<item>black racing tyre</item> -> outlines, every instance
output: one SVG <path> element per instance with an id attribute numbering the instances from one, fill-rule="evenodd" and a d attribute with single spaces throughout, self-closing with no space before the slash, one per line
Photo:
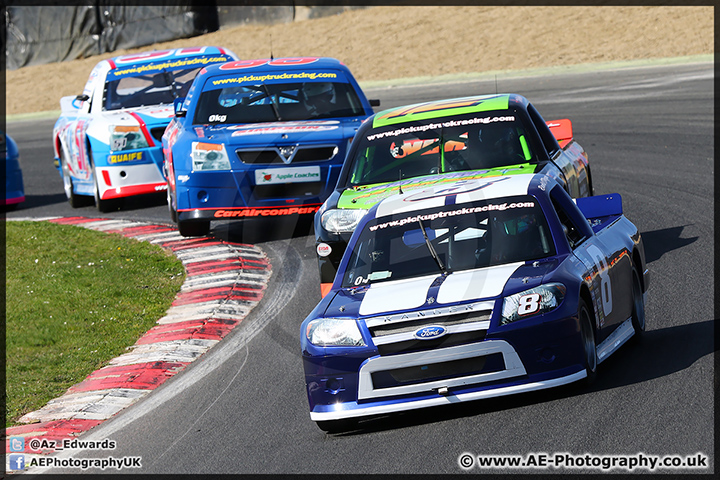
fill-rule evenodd
<path id="1" fill-rule="evenodd" d="M 96 170 L 90 149 L 88 147 L 88 152 L 90 156 L 94 187 L 94 199 L 96 207 L 101 213 L 106 213 L 111 211 L 115 211 L 119 209 L 121 200 L 116 198 L 114 199 L 101 199 L 97 175 Z"/>
<path id="2" fill-rule="evenodd" d="M 94 198 L 96 207 L 101 213 L 105 213 L 118 210 L 120 206 L 120 199 L 108 199 L 104 200 L 100 198 L 99 188 L 95 170 L 93 166 L 94 188 Z"/>
<path id="3" fill-rule="evenodd" d="M 590 311 L 585 302 L 581 300 L 579 305 L 578 314 L 581 331 L 581 336 L 584 354 L 583 361 L 587 375 L 584 381 L 585 385 L 590 385 L 596 380 L 598 364 L 595 336 L 592 318 Z"/>
<path id="4" fill-rule="evenodd" d="M 340 433 L 352 430 L 357 426 L 357 419 L 352 418 L 348 419 L 335 420 L 323 421 L 316 421 L 318 427 L 325 432 L 330 433 Z"/>
<path id="5" fill-rule="evenodd" d="M 177 224 L 178 222 L 178 218 L 176 209 L 173 207 L 172 196 L 170 186 L 168 183 L 167 192 L 167 200 L 169 213 L 172 221 Z"/>
<path id="6" fill-rule="evenodd" d="M 204 236 L 208 235 L 210 228 L 210 221 L 204 221 L 193 220 L 189 221 L 177 221 L 178 229 L 181 236 L 188 237 Z"/>
<path id="7" fill-rule="evenodd" d="M 74 188 L 72 179 L 70 175 L 68 166 L 63 154 L 61 152 L 60 158 L 62 173 L 63 186 L 65 194 L 69 203 L 72 208 L 77 208 L 89 205 L 90 201 L 89 197 L 74 193 Z"/>
<path id="8" fill-rule="evenodd" d="M 633 303 L 632 308 L 632 325 L 634 332 L 634 337 L 638 340 L 641 338 L 646 326 L 644 299 L 641 286 L 639 274 L 634 267 L 632 273 L 633 279 L 632 290 L 633 294 L 632 299 Z"/>
<path id="9" fill-rule="evenodd" d="M 336 273 L 336 269 L 331 260 L 327 258 L 318 258 L 318 263 L 320 279 L 320 282 L 324 284 L 328 283 L 333 284 Z"/>

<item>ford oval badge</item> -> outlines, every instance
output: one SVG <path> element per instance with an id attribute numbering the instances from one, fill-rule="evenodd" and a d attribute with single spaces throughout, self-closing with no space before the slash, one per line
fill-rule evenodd
<path id="1" fill-rule="evenodd" d="M 427 340 L 441 337 L 446 334 L 446 329 L 441 326 L 433 325 L 423 327 L 414 332 L 414 338 L 421 340 Z"/>

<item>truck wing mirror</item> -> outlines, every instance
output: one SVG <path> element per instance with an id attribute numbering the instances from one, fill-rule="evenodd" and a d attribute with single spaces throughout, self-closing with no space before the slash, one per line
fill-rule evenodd
<path id="1" fill-rule="evenodd" d="M 187 110 L 183 109 L 183 104 L 185 100 L 185 96 L 180 98 L 176 98 L 174 101 L 174 113 L 176 117 L 183 117 L 187 114 Z"/>

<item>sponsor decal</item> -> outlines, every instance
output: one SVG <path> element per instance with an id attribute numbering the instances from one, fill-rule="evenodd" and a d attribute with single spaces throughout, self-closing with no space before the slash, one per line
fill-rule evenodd
<path id="1" fill-rule="evenodd" d="M 239 76 L 230 76 L 211 80 L 205 84 L 204 92 L 216 88 L 231 86 L 238 86 L 246 84 L 253 84 L 273 82 L 292 81 L 325 80 L 344 81 L 337 72 L 329 71 L 306 71 L 302 72 L 292 73 L 269 74 L 255 75 L 251 74 Z"/>
<path id="2" fill-rule="evenodd" d="M 414 337 L 419 340 L 427 340 L 441 337 L 447 332 L 445 328 L 441 326 L 435 325 L 427 326 L 419 329 L 414 332 Z"/>
<path id="3" fill-rule="evenodd" d="M 172 107 L 162 107 L 152 110 L 146 113 L 154 116 L 158 116 L 163 115 L 170 111 L 172 111 Z"/>
<path id="4" fill-rule="evenodd" d="M 145 52 L 137 54 L 123 56 L 115 58 L 115 62 L 118 64 L 132 63 L 136 62 L 140 62 L 153 59 L 156 59 L 168 56 L 172 54 L 174 50 L 161 50 L 159 51 Z"/>
<path id="5" fill-rule="evenodd" d="M 226 55 L 209 56 L 197 57 L 163 61 L 156 63 L 138 64 L 126 67 L 121 66 L 108 72 L 107 76 L 107 80 L 115 80 L 127 76 L 136 76 L 151 73 L 157 73 L 166 70 L 172 70 L 184 68 L 190 68 L 201 67 L 217 63 L 223 63 L 233 59 Z M 123 63 L 128 63 L 136 61 L 140 62 L 151 57 L 143 55 L 123 57 L 117 60 L 118 64 Z M 157 57 L 166 56 L 173 51 L 168 51 L 164 52 L 158 52 L 164 55 L 154 55 Z"/>
<path id="6" fill-rule="evenodd" d="M 335 126 L 340 124 L 340 122 L 336 120 L 311 120 L 307 121 L 290 121 L 278 122 L 256 123 L 251 123 L 239 125 L 232 125 L 227 127 L 228 130 L 242 130 L 246 129 L 269 128 L 294 127 L 313 126 Z"/>
<path id="7" fill-rule="evenodd" d="M 398 193 L 398 187 L 401 186 L 404 193 L 412 190 L 429 187 L 440 184 L 491 177 L 529 173 L 534 171 L 536 165 L 528 164 L 520 164 L 518 165 L 485 170 L 462 171 L 442 174 L 441 178 L 434 176 L 430 179 L 416 178 L 408 179 L 401 182 L 384 183 L 367 186 L 362 186 L 345 190 L 342 194 L 338 204 L 338 208 L 369 208 L 376 203 L 390 196 Z"/>
<path id="8" fill-rule="evenodd" d="M 410 224 L 417 223 L 418 219 L 425 221 L 432 221 L 438 218 L 446 218 L 454 216 L 471 214 L 492 211 L 504 211 L 508 209 L 523 208 L 534 208 L 535 202 L 519 202 L 508 203 L 506 202 L 501 204 L 488 204 L 483 206 L 473 207 L 464 207 L 460 209 L 446 211 L 442 211 L 430 214 L 421 214 L 387 222 L 368 227 L 371 232 L 389 227 L 396 227 Z"/>
<path id="9" fill-rule="evenodd" d="M 509 96 L 505 95 L 482 96 L 422 103 L 382 112 L 374 118 L 373 127 L 377 127 L 418 120 L 422 120 L 461 114 L 497 110 L 507 110 L 509 105 Z"/>
<path id="10" fill-rule="evenodd" d="M 316 249 L 318 256 L 322 257 L 326 257 L 329 256 L 332 251 L 332 249 L 330 245 L 323 243 L 319 243 L 321 244 L 318 244 Z"/>
<path id="11" fill-rule="evenodd" d="M 226 63 L 219 68 L 222 70 L 238 70 L 257 67 L 267 64 L 273 66 L 300 65 L 304 65 L 315 62 L 320 59 L 317 57 L 286 57 L 288 58 L 268 59 L 246 60 L 242 60 Z"/>
<path id="12" fill-rule="evenodd" d="M 256 185 L 260 185 L 286 183 L 291 183 L 312 182 L 321 180 L 320 170 L 320 166 L 312 166 L 308 167 L 282 168 L 255 170 L 255 179 Z"/>
<path id="13" fill-rule="evenodd" d="M 246 128 L 233 132 L 231 136 L 241 136 L 248 135 L 267 134 L 296 133 L 301 132 L 309 132 L 326 131 L 338 129 L 339 127 L 335 125 L 299 125 L 295 126 L 284 126 L 255 128 Z"/>
<path id="14" fill-rule="evenodd" d="M 432 139 L 422 139 L 403 141 L 403 143 L 393 142 L 390 147 L 390 153 L 395 159 L 400 159 L 419 152 L 424 149 L 420 155 L 426 155 L 437 154 L 439 151 L 439 138 Z M 444 152 L 461 151 L 467 149 L 464 142 L 450 140 L 444 143 Z M 428 148 L 434 146 L 434 148 Z"/>
<path id="15" fill-rule="evenodd" d="M 269 208 L 245 208 L 230 210 L 225 210 L 223 209 L 215 211 L 213 216 L 217 218 L 255 217 L 260 216 L 278 216 L 302 214 L 312 214 L 318 211 L 321 206 L 317 206 Z"/>
<path id="16" fill-rule="evenodd" d="M 114 154 L 108 155 L 108 163 L 113 164 L 131 162 L 139 161 L 143 160 L 143 151 L 137 151 L 139 152 L 134 152 L 122 154 Z"/>
<path id="17" fill-rule="evenodd" d="M 538 187 L 538 188 L 544 192 L 546 190 L 549 178 L 550 177 L 544 176 L 543 176 Z"/>
<path id="18" fill-rule="evenodd" d="M 164 108 L 160 108 L 146 112 L 142 112 L 146 115 L 151 116 L 155 118 L 170 118 L 174 117 L 174 111 L 172 107 L 166 107 Z"/>
<path id="19" fill-rule="evenodd" d="M 412 125 L 395 129 L 390 131 L 375 133 L 367 136 L 367 142 L 390 137 L 395 137 L 412 133 L 423 132 L 431 130 L 439 130 L 442 128 L 448 128 L 479 124 L 487 124 L 499 122 L 514 122 L 516 117 L 512 115 L 507 115 L 503 116 L 497 116 L 477 117 L 469 119 L 457 120 L 450 120 L 439 123 L 432 123 L 421 125 Z M 430 146 L 434 142 L 439 140 L 436 138 L 423 141 L 425 145 Z M 432 152 L 437 153 L 437 148 Z M 401 158 L 395 155 L 397 158 Z"/>

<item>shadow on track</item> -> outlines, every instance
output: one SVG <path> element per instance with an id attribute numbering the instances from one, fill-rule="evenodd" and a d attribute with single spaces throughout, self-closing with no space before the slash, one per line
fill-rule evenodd
<path id="1" fill-rule="evenodd" d="M 304 237 L 314 235 L 313 215 L 302 215 L 291 217 L 261 218 L 234 221 L 212 222 L 211 236 L 230 242 L 256 244 L 270 241 Z"/>
<path id="2" fill-rule="evenodd" d="M 77 208 L 71 208 L 72 215 L 83 216 L 97 216 L 122 213 L 124 211 L 131 211 L 166 205 L 166 198 L 164 193 L 152 193 L 152 194 L 133 196 L 119 199 L 117 210 L 103 213 L 98 211 L 95 207 L 93 197 L 89 196 L 83 196 L 87 204 Z M 69 201 L 63 192 L 54 194 L 42 195 L 26 195 L 25 202 L 20 204 L 17 210 L 47 207 L 52 205 L 65 204 Z M 168 213 L 168 223 L 170 220 Z"/>
<path id="3" fill-rule="evenodd" d="M 569 398 L 641 383 L 687 369 L 701 358 L 714 352 L 713 335 L 714 319 L 691 324 L 656 330 L 647 330 L 639 341 L 632 339 L 608 359 L 600 365 L 597 380 L 589 387 L 583 387 L 581 382 L 556 388 L 463 403 L 392 414 L 361 420 L 357 429 L 332 436 L 349 436 L 435 423 L 465 417 L 471 417 Z"/>
<path id="4" fill-rule="evenodd" d="M 34 195 L 26 195 L 25 201 L 18 205 L 17 210 L 36 208 L 59 204 L 67 202 L 66 195 L 62 194 Z"/>
<path id="5" fill-rule="evenodd" d="M 671 227 L 663 229 L 646 232 L 641 232 L 646 256 L 646 263 L 651 263 L 661 258 L 664 254 L 674 250 L 682 248 L 697 241 L 699 237 L 681 238 L 682 233 L 685 227 L 690 225 Z"/>
<path id="6" fill-rule="evenodd" d="M 123 198 L 119 209 L 121 211 L 128 211 L 139 210 L 151 207 L 167 206 L 166 192 L 161 192 L 159 193 L 154 193 Z M 170 222 L 169 212 L 167 221 Z"/>

